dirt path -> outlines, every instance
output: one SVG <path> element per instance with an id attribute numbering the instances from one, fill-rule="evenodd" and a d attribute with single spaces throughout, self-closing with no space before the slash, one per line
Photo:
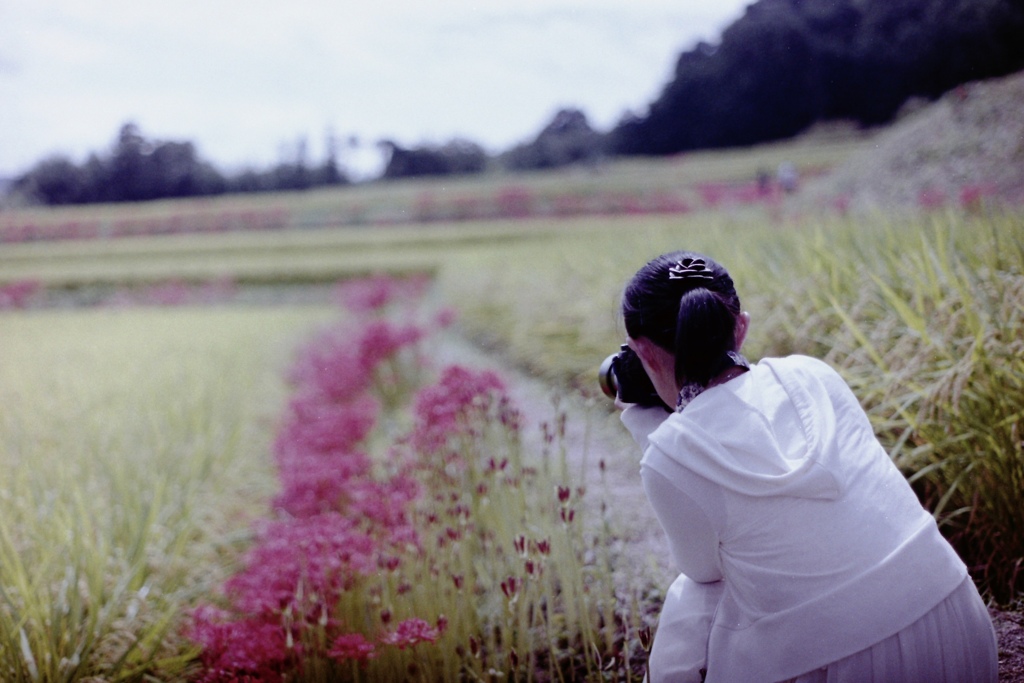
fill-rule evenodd
<path id="1" fill-rule="evenodd" d="M 653 580 L 667 588 L 673 577 L 669 562 L 667 543 L 642 489 L 639 476 L 640 450 L 618 420 L 618 413 L 594 402 L 586 402 L 579 396 L 560 393 L 545 383 L 509 366 L 500 359 L 484 352 L 454 334 L 448 334 L 442 343 L 441 360 L 446 363 L 457 363 L 476 368 L 496 370 L 506 381 L 510 395 L 524 415 L 523 436 L 528 452 L 542 452 L 545 424 L 552 429 L 560 414 L 566 415 L 564 444 L 570 474 L 578 477 L 567 484 L 586 487 L 584 499 L 589 505 L 586 511 L 588 519 L 600 519 L 604 504 L 621 547 L 622 567 L 617 569 L 625 572 L 648 571 Z"/>

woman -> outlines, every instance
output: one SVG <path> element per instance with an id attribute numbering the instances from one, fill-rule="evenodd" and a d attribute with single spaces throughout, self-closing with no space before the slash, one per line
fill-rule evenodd
<path id="1" fill-rule="evenodd" d="M 623 315 L 630 348 L 637 354 L 664 404 L 675 408 L 627 406 L 621 419 L 645 452 L 640 469 L 645 492 L 660 521 L 681 574 L 668 590 L 649 662 L 650 681 L 702 681 L 737 683 L 786 681 L 996 682 L 997 645 L 988 612 L 964 566 L 876 439 L 866 415 L 843 380 L 827 364 L 802 355 L 749 363 L 739 354 L 749 323 L 727 271 L 708 257 L 680 251 L 652 260 L 634 276 L 623 293 Z"/>

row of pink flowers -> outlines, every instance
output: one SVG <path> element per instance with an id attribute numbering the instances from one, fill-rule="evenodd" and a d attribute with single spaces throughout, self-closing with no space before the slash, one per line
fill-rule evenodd
<path id="1" fill-rule="evenodd" d="M 347 284 L 338 290 L 350 313 L 342 323 L 318 335 L 301 348 L 287 376 L 293 387 L 273 448 L 281 485 L 272 516 L 262 522 L 241 569 L 224 584 L 221 604 L 201 606 L 193 612 L 189 636 L 203 646 L 199 681 L 207 683 L 242 680 L 280 681 L 302 675 L 303 667 L 314 658 L 324 666 L 364 665 L 390 648 L 404 649 L 438 641 L 448 625 L 444 615 L 409 615 L 392 623 L 391 611 L 383 611 L 377 623 L 346 623 L 335 609 L 344 596 L 370 577 L 396 570 L 405 557 L 417 555 L 424 539 L 416 525 L 416 505 L 425 495 L 419 472 L 435 467 L 419 459 L 471 422 L 466 414 L 502 399 L 503 386 L 497 376 L 453 367 L 444 371 L 438 385 L 415 392 L 408 381 L 421 375 L 425 361 L 417 346 L 435 326 L 451 321 L 448 314 L 428 324 L 411 323 L 412 311 L 404 310 L 399 324 L 383 313 L 390 308 L 406 306 L 423 290 L 423 281 L 374 278 Z M 412 434 L 397 441 L 379 431 L 382 416 L 401 407 L 395 394 L 412 395 Z M 366 453 L 371 443 L 401 443 L 382 464 Z"/>
<path id="2" fill-rule="evenodd" d="M 233 301 L 239 293 L 239 287 L 232 278 L 217 278 L 206 281 L 192 282 L 179 279 L 171 279 L 146 285 L 134 286 L 119 286 L 111 291 L 97 290 L 92 296 L 78 293 L 75 304 L 113 308 L 126 308 L 138 306 L 151 306 L 166 307 L 223 304 Z M 61 301 L 63 294 L 60 290 L 47 287 L 43 282 L 31 278 L 0 284 L 0 310 L 23 309 L 48 306 Z"/>
<path id="3" fill-rule="evenodd" d="M 214 212 L 184 212 L 152 217 L 139 216 L 109 219 L 88 219 L 72 218 L 64 220 L 40 220 L 36 218 L 19 218 L 17 213 L 13 213 L 0 224 L 0 242 L 26 242 L 56 240 L 78 240 L 101 239 L 141 236 L 230 232 L 244 230 L 277 230 L 293 227 L 293 220 L 289 211 L 282 207 L 272 207 L 264 209 L 226 210 Z"/>
<path id="4" fill-rule="evenodd" d="M 375 208 L 353 203 L 318 209 L 308 214 L 278 206 L 260 209 L 189 211 L 160 216 L 95 219 L 40 220 L 37 215 L 20 217 L 17 211 L 0 217 L 0 242 L 22 242 L 76 239 L 103 239 L 142 235 L 158 235 L 305 228 L 346 225 L 383 225 L 438 221 L 581 217 L 595 215 L 674 214 L 736 206 L 762 205 L 773 211 L 783 200 L 786 191 L 778 184 L 751 179 L 736 181 L 707 181 L 654 191 L 538 192 L 522 185 L 507 185 L 488 195 L 452 196 L 445 192 L 424 191 L 408 206 L 379 206 Z M 968 211 L 978 209 L 983 203 L 1000 198 L 1012 203 L 1020 200 L 1006 196 L 991 184 L 972 183 L 950 190 L 927 188 L 918 193 L 917 205 L 926 210 L 957 206 Z M 828 205 L 843 213 L 850 202 L 849 196 L 840 195 L 829 200 Z M 823 175 L 824 168 L 803 169 L 805 177 Z"/>
<path id="5" fill-rule="evenodd" d="M 19 280 L 4 284 L 0 284 L 0 310 L 23 309 L 30 307 L 32 301 L 43 289 L 43 285 L 39 281 L 27 279 Z"/>
<path id="6" fill-rule="evenodd" d="M 110 290 L 97 289 L 94 295 L 78 299 L 76 304 L 116 308 L 140 306 L 172 307 L 177 306 L 198 306 L 229 303 L 237 299 L 241 291 L 239 284 L 229 276 L 200 281 L 190 281 L 174 278 L 143 285 L 123 285 Z M 423 331 L 414 325 L 396 329 L 382 323 L 367 328 L 361 342 L 363 349 L 354 349 L 349 358 L 336 347 L 340 342 L 343 349 L 349 342 L 348 338 L 337 339 L 337 330 L 327 333 L 309 344 L 304 362 L 314 365 L 325 357 L 333 357 L 335 362 L 350 365 L 355 357 L 368 354 L 387 356 L 395 352 L 397 347 L 416 344 Z M 398 281 L 383 277 L 371 277 L 349 283 L 337 290 L 334 298 L 346 309 L 363 315 L 386 307 L 397 299 L 415 300 L 425 289 L 426 278 L 409 276 Z M 61 299 L 61 290 L 48 288 L 43 282 L 33 279 L 22 279 L 0 284 L 0 310 L 21 309 L 46 306 Z M 442 312 L 437 322 L 443 326 L 451 323 L 448 312 Z M 349 375 L 339 372 L 339 378 Z"/>

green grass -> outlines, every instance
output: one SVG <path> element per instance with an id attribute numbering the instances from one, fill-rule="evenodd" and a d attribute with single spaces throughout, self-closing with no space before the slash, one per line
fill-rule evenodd
<path id="1" fill-rule="evenodd" d="M 871 220 L 822 219 L 804 224 L 775 225 L 755 218 L 717 214 L 589 222 L 586 229 L 568 230 L 546 243 L 523 243 L 495 251 L 464 252 L 440 276 L 442 295 L 462 308 L 466 332 L 552 382 L 596 394 L 595 372 L 602 358 L 616 349 L 624 335 L 616 315 L 621 286 L 646 260 L 664 251 L 688 247 L 721 260 L 730 270 L 753 322 L 746 350 L 752 358 L 802 352 L 826 359 L 842 372 L 869 413 L 877 432 L 989 594 L 1004 602 L 1024 590 L 1024 508 L 1019 501 L 1024 485 L 1024 459 L 1020 435 L 1024 418 L 1024 248 L 1024 217 L 1019 213 L 976 215 L 941 213 L 896 222 L 881 215 Z"/>
<path id="2" fill-rule="evenodd" d="M 800 139 L 739 149 L 689 153 L 661 159 L 608 159 L 596 167 L 563 169 L 511 174 L 495 172 L 468 176 L 406 179 L 300 192 L 241 195 L 141 203 L 49 208 L 28 208 L 0 212 L 0 232 L 22 225 L 54 226 L 71 222 L 96 225 L 105 230 L 119 226 L 127 233 L 143 233 L 155 225 L 189 227 L 207 231 L 215 228 L 238 229 L 247 223 L 297 229 L 346 225 L 388 224 L 415 221 L 425 202 L 458 212 L 458 204 L 488 205 L 509 189 L 526 192 L 541 204 L 560 196 L 588 198 L 621 194 L 652 194 L 683 191 L 703 182 L 751 182 L 760 169 L 772 173 L 782 161 L 792 162 L 806 176 L 837 165 L 870 143 L 870 138 L 855 137 L 844 139 Z"/>
<path id="3" fill-rule="evenodd" d="M 193 653 L 176 632 L 185 608 L 215 589 L 244 545 L 251 520 L 262 512 L 275 483 L 267 449 L 272 424 L 283 395 L 280 367 L 297 335 L 325 317 L 320 309 L 98 311 L 0 315 L 0 337 L 5 351 L 0 359 L 0 464 L 5 480 L 0 500 L 0 678 L 6 681 L 72 681 L 97 676 L 105 680 L 142 680 L 148 673 L 165 680 L 177 677 Z"/>
<path id="4" fill-rule="evenodd" d="M 881 439 L 992 598 L 1003 603 L 1024 593 L 1023 425 L 1024 402 L 1024 215 L 939 213 L 904 219 L 884 215 L 778 222 L 756 209 L 657 216 L 584 218 L 130 238 L 122 240 L 4 245 L 0 252 L 0 283 L 32 278 L 52 287 L 150 283 L 168 279 L 233 278 L 242 283 L 320 283 L 373 271 L 434 273 L 436 302 L 459 308 L 462 331 L 553 384 L 596 395 L 596 367 L 622 340 L 617 311 L 620 288 L 637 267 L 661 251 L 683 247 L 709 253 L 729 267 L 754 321 L 746 350 L 752 358 L 801 352 L 824 358 L 840 370 L 865 406 Z M 281 399 L 281 361 L 305 329 L 330 315 L 319 308 L 0 312 L 0 462 L 7 479 L 0 496 L 0 679 L 45 680 L 174 678 L 181 675 L 190 652 L 175 631 L 182 608 L 219 585 L 246 541 L 250 522 L 274 490 L 267 443 Z M 539 193 L 669 187 L 676 183 L 747 178 L 758 164 L 771 165 L 792 147 L 745 154 L 692 155 L 651 163 L 621 162 L 602 171 L 376 185 L 330 193 L 218 200 L 205 209 L 243 212 L 285 204 L 311 226 L 349 200 L 405 212 L 423 193 L 491 195 L 512 181 Z M 105 220 L 206 210 L 188 202 L 43 212 L 37 220 Z"/>
<path id="5" fill-rule="evenodd" d="M 0 253 L 0 283 L 34 279 L 45 286 L 59 288 L 119 284 L 143 284 L 175 279 L 200 281 L 227 277 L 241 283 L 288 283 L 321 282 L 379 271 L 400 272 L 435 272 L 453 250 L 483 244 L 492 247 L 512 241 L 541 238 L 552 230 L 548 223 L 496 221 L 430 227 L 340 228 L 305 231 L 243 232 L 208 235 L 177 235 L 136 237 L 108 240 L 59 241 L 4 245 Z"/>

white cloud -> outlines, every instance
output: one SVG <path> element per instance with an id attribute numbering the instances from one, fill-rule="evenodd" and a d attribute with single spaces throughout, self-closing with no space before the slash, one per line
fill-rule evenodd
<path id="1" fill-rule="evenodd" d="M 326 127 L 371 141 L 388 136 L 406 145 L 465 136 L 496 150 L 532 136 L 560 106 L 580 106 L 598 127 L 610 127 L 626 109 L 643 109 L 667 80 L 676 54 L 700 38 L 713 39 L 747 2 L 708 3 L 701 0 L 646 0 L 630 4 L 609 0 L 521 0 L 514 5 L 496 2 L 384 0 L 358 4 L 327 0 L 301 0 L 289 3 L 266 0 L 177 0 L 173 3 L 119 0 L 87 5 L 77 0 L 7 0 L 0 16 L 0 176 L 22 170 L 50 151 L 63 150 L 77 157 L 107 147 L 122 122 L 134 120 L 147 136 L 196 141 L 203 155 L 224 166 L 275 161 L 280 143 L 308 134 L 315 155 Z"/>

